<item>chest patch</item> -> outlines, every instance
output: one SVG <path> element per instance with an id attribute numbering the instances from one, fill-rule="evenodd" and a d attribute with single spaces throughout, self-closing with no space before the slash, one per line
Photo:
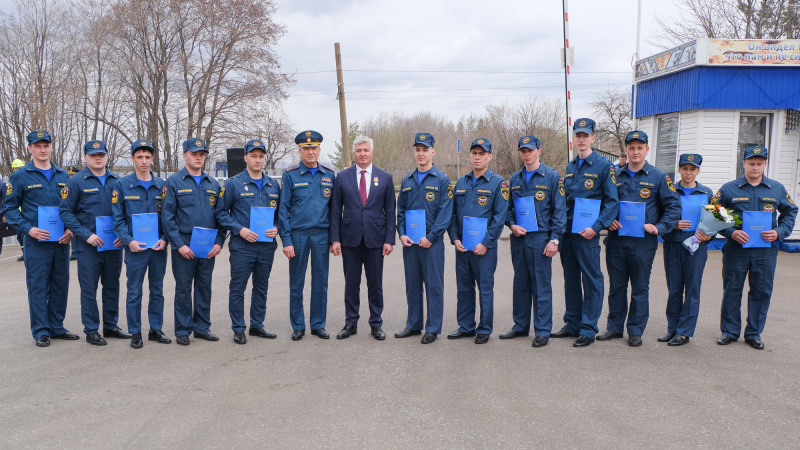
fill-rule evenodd
<path id="1" fill-rule="evenodd" d="M 116 204 L 118 200 L 119 196 L 119 194 L 115 189 L 112 193 L 111 200 L 112 204 Z"/>
<path id="2" fill-rule="evenodd" d="M 487 204 L 488 200 L 489 199 L 485 196 L 479 196 L 478 199 L 478 203 L 480 206 L 484 206 Z"/>
<path id="3" fill-rule="evenodd" d="M 771 204 L 765 204 L 763 207 L 763 211 L 769 212 L 773 212 L 774 210 L 774 206 Z"/>
<path id="4" fill-rule="evenodd" d="M 436 197 L 434 192 L 430 191 L 428 193 L 427 191 L 425 198 L 429 201 L 434 201 Z"/>
<path id="5" fill-rule="evenodd" d="M 646 199 L 650 197 L 651 193 L 650 189 L 648 188 L 642 188 L 639 193 L 641 198 Z"/>
<path id="6" fill-rule="evenodd" d="M 543 201 L 545 199 L 545 195 L 546 196 L 544 191 L 537 191 L 535 195 L 535 199 L 539 201 Z"/>
<path id="7" fill-rule="evenodd" d="M 60 195 L 62 199 L 67 199 L 69 192 L 69 191 L 68 187 L 65 187 L 60 190 Z M 9 183 L 9 194 L 10 192 L 11 186 Z"/>
<path id="8" fill-rule="evenodd" d="M 208 201 L 210 205 L 211 206 L 213 207 L 215 205 L 217 197 L 215 196 L 217 195 L 212 195 L 208 197 Z"/>
<path id="9" fill-rule="evenodd" d="M 329 198 L 331 195 L 331 189 L 327 187 L 323 189 L 323 195 L 325 198 Z"/>
<path id="10" fill-rule="evenodd" d="M 587 189 L 591 189 L 593 188 L 595 183 L 594 182 L 592 179 L 586 179 L 584 183 L 584 187 Z"/>

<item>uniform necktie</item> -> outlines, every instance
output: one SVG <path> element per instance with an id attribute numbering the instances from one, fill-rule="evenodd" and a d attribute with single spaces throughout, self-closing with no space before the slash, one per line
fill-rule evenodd
<path id="1" fill-rule="evenodd" d="M 367 201 L 367 197 L 366 184 L 365 176 L 366 170 L 361 170 L 361 176 L 359 186 L 359 192 L 361 197 L 362 205 L 365 206 Z"/>

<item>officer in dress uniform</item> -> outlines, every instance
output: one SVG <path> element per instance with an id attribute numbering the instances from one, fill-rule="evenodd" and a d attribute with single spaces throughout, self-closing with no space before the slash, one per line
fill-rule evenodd
<path id="1" fill-rule="evenodd" d="M 246 170 L 228 179 L 219 200 L 215 214 L 220 225 L 231 232 L 229 247 L 231 277 L 229 287 L 229 312 L 231 317 L 235 343 L 244 345 L 247 341 L 245 334 L 244 295 L 248 280 L 252 277 L 253 283 L 250 306 L 250 336 L 273 339 L 277 336 L 265 329 L 264 322 L 266 313 L 268 285 L 277 245 L 278 204 L 280 196 L 280 187 L 275 180 L 263 173 L 266 151 L 262 140 L 255 139 L 247 142 L 244 148 L 245 156 Z M 256 232 L 250 229 L 252 223 L 251 212 L 253 207 L 260 208 L 273 208 L 273 225 L 259 236 Z M 267 243 L 266 238 L 272 239 Z"/>
<path id="2" fill-rule="evenodd" d="M 509 188 L 504 179 L 490 170 L 488 166 L 492 158 L 492 144 L 488 139 L 478 138 L 473 141 L 470 150 L 470 161 L 474 170 L 459 179 L 456 184 L 454 192 L 454 204 L 452 218 L 448 233 L 456 249 L 457 305 L 457 316 L 459 328 L 448 335 L 448 339 L 457 339 L 475 336 L 475 344 L 486 344 L 493 329 L 493 297 L 494 275 L 497 263 L 497 241 L 503 229 L 508 207 Z M 472 249 L 468 249 L 463 246 L 464 229 L 463 228 L 464 216 L 487 219 L 485 238 Z M 476 329 L 475 314 L 475 290 L 476 284 L 479 291 L 480 305 L 480 319 Z M 477 230 L 468 230 L 471 234 Z"/>
<path id="3" fill-rule="evenodd" d="M 746 148 L 744 154 L 744 176 L 724 184 L 714 196 L 712 202 L 730 209 L 742 219 L 744 211 L 766 211 L 772 213 L 772 229 L 761 232 L 761 237 L 771 246 L 747 248 L 742 246 L 753 238 L 739 226 L 726 229 L 721 232 L 727 239 L 723 247 L 723 296 L 721 310 L 721 335 L 717 341 L 719 345 L 727 345 L 739 339 L 741 331 L 741 302 L 745 278 L 749 281 L 747 322 L 744 333 L 745 343 L 758 350 L 765 348 L 760 336 L 764 329 L 772 292 L 778 253 L 778 240 L 786 239 L 793 230 L 798 209 L 785 188 L 780 182 L 764 176 L 768 158 L 768 148 L 755 146 Z"/>
<path id="4" fill-rule="evenodd" d="M 531 311 L 533 307 L 535 336 L 532 345 L 537 348 L 547 345 L 552 327 L 552 258 L 558 251 L 558 245 L 566 224 L 566 211 L 565 190 L 562 177 L 556 170 L 546 166 L 540 159 L 542 153 L 540 140 L 535 136 L 524 136 L 519 139 L 518 150 L 525 166 L 513 174 L 510 181 L 510 199 L 505 222 L 511 231 L 510 244 L 512 263 L 514 268 L 513 291 L 513 313 L 514 325 L 511 330 L 500 336 L 501 340 L 530 335 Z M 527 229 L 517 223 L 515 199 L 532 198 L 536 221 L 536 229 Z"/>
<path id="5" fill-rule="evenodd" d="M 199 138 L 189 138 L 182 143 L 185 167 L 168 178 L 162 190 L 162 227 L 172 247 L 172 268 L 175 284 L 174 312 L 176 340 L 177 344 L 186 346 L 190 344 L 189 336 L 194 333 L 195 338 L 211 341 L 219 341 L 218 337 L 210 331 L 210 312 L 212 276 L 216 257 L 221 251 L 226 235 L 226 230 L 218 228 L 214 213 L 216 203 L 222 193 L 218 181 L 202 170 L 208 153 L 204 141 Z M 192 234 L 194 227 L 218 229 L 213 247 L 206 255 L 195 255 L 190 246 Z M 194 308 L 192 300 L 192 288 L 194 284 Z"/>
<path id="6" fill-rule="evenodd" d="M 25 265 L 32 335 L 38 347 L 48 347 L 51 339 L 78 340 L 78 336 L 65 329 L 63 325 L 67 305 L 69 278 L 69 244 L 74 234 L 66 227 L 58 242 L 48 241 L 51 233 L 39 227 L 38 207 L 58 207 L 67 190 L 68 173 L 50 162 L 52 150 L 50 134 L 43 130 L 35 130 L 27 135 L 28 149 L 31 155 L 31 162 L 13 172 L 7 185 L 4 215 L 7 222 L 18 231 L 24 233 L 24 254 L 34 263 Z"/>
<path id="7" fill-rule="evenodd" d="M 329 267 L 329 254 L 330 202 L 334 184 L 335 175 L 333 170 L 318 163 L 322 135 L 312 129 L 297 134 L 295 141 L 299 148 L 301 163 L 286 170 L 283 175 L 281 195 L 279 205 L 279 231 L 285 256 L 289 259 L 290 279 L 290 319 L 293 330 L 292 340 L 300 340 L 304 336 L 306 327 L 303 306 L 303 291 L 306 272 L 310 254 L 312 275 L 310 305 L 310 319 L 311 333 L 323 339 L 331 338 L 326 330 L 327 294 Z"/>
<path id="8" fill-rule="evenodd" d="M 123 256 L 121 248 L 122 242 L 117 236 L 112 243 L 104 241 L 97 234 L 96 217 L 113 217 L 112 203 L 117 201 L 114 191 L 118 175 L 105 169 L 108 159 L 106 144 L 102 141 L 94 140 L 84 143 L 86 167 L 70 178 L 67 184 L 67 195 L 61 202 L 60 215 L 65 226 L 74 232 L 77 238 L 78 275 L 81 292 L 81 315 L 87 342 L 93 345 L 106 345 L 105 337 L 113 337 L 121 339 L 131 339 L 130 335 L 124 332 L 118 327 L 119 305 L 119 285 Z M 100 315 L 97 304 L 97 284 L 102 281 L 102 315 L 103 337 L 99 335 Z"/>
<path id="9" fill-rule="evenodd" d="M 146 140 L 134 140 L 131 145 L 131 159 L 134 166 L 134 172 L 118 181 L 116 189 L 116 202 L 111 202 L 114 215 L 114 231 L 126 247 L 124 259 L 126 267 L 127 287 L 126 313 L 128 325 L 128 331 L 132 336 L 131 345 L 134 349 L 143 348 L 141 314 L 144 277 L 148 274 L 149 288 L 148 317 L 150 329 L 148 335 L 148 340 L 168 345 L 172 341 L 162 332 L 164 303 L 163 284 L 167 261 L 167 239 L 160 225 L 160 218 L 164 180 L 154 175 L 150 169 L 155 151 L 152 145 Z M 159 239 L 155 242 L 141 242 L 134 239 L 133 214 L 156 214 L 156 226 Z"/>
<path id="10" fill-rule="evenodd" d="M 668 328 L 666 334 L 658 338 L 658 342 L 668 342 L 668 346 L 679 346 L 688 343 L 694 332 L 698 317 L 702 277 L 707 258 L 707 243 L 713 237 L 705 235 L 702 231 L 688 231 L 692 223 L 687 220 L 679 220 L 674 229 L 663 236 L 663 247 L 664 265 L 668 294 L 666 313 Z M 680 181 L 675 187 L 679 196 L 700 196 L 706 200 L 706 204 L 710 203 L 712 195 L 711 189 L 695 181 L 702 163 L 702 156 L 698 154 L 682 154 L 679 160 Z M 693 255 L 682 243 L 693 235 L 700 244 Z"/>
<path id="11" fill-rule="evenodd" d="M 612 222 L 618 213 L 618 197 L 615 181 L 615 171 L 610 161 L 596 152 L 590 145 L 596 141 L 595 123 L 592 119 L 583 118 L 573 122 L 573 140 L 578 151 L 574 159 L 567 164 L 564 180 L 567 209 L 567 222 L 565 232 L 560 243 L 561 261 L 564 274 L 564 285 L 566 309 L 563 318 L 565 324 L 559 331 L 550 334 L 552 338 L 577 337 L 573 347 L 586 347 L 593 343 L 598 330 L 597 325 L 602 309 L 602 302 L 604 293 L 603 276 L 600 264 L 600 246 L 598 233 Z M 572 232 L 576 198 L 600 200 L 599 218 L 591 226 L 576 232 Z"/>
<path id="12" fill-rule="evenodd" d="M 609 276 L 609 286 L 607 331 L 595 337 L 600 341 L 621 338 L 627 315 L 628 344 L 633 347 L 642 346 L 642 338 L 649 316 L 649 283 L 653 261 L 658 247 L 657 235 L 663 235 L 673 229 L 680 218 L 681 210 L 679 197 L 669 175 L 645 161 L 649 150 L 647 133 L 637 130 L 627 134 L 625 139 L 628 164 L 621 168 L 616 181 L 620 202 L 645 203 L 644 237 L 620 236 L 619 231 L 623 226 L 615 219 L 610 226 L 606 246 L 606 259 Z M 629 281 L 631 286 L 631 302 L 628 308 L 627 289 Z"/>
<path id="13" fill-rule="evenodd" d="M 401 190 L 397 202 L 397 230 L 403 249 L 403 256 L 408 314 L 405 328 L 394 336 L 398 339 L 420 334 L 424 324 L 425 333 L 421 340 L 421 344 L 429 344 L 436 340 L 442 329 L 444 298 L 444 264 L 445 260 L 443 235 L 452 220 L 453 198 L 453 187 L 448 177 L 433 164 L 435 138 L 429 133 L 416 133 L 414 147 L 417 169 L 402 179 Z M 423 210 L 425 218 L 425 236 L 417 242 L 413 242 L 407 235 L 409 226 L 406 220 L 406 211 Z M 427 303 L 427 321 L 423 309 L 423 284 Z"/>

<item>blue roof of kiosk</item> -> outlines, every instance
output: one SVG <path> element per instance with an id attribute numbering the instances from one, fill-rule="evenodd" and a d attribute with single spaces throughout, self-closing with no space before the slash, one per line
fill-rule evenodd
<path id="1" fill-rule="evenodd" d="M 800 67 L 709 67 L 701 66 L 640 82 L 638 86 L 636 116 L 641 117 L 698 109 L 800 109 Z"/>

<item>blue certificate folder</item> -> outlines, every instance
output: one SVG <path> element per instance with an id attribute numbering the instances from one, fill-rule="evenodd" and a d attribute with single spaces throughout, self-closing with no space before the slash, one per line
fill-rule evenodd
<path id="1" fill-rule="evenodd" d="M 619 221 L 621 225 L 619 232 L 619 236 L 640 237 L 644 237 L 645 211 L 645 203 L 639 202 L 620 201 L 619 204 Z"/>
<path id="2" fill-rule="evenodd" d="M 462 237 L 462 245 L 469 251 L 473 251 L 477 244 L 480 244 L 485 237 L 487 233 L 488 218 L 479 218 L 467 216 L 463 216 Z"/>
<path id="3" fill-rule="evenodd" d="M 533 232 L 538 231 L 538 226 L 534 199 L 531 195 L 530 197 L 519 197 L 514 199 L 515 221 L 517 225 L 523 228 L 528 232 Z"/>
<path id="4" fill-rule="evenodd" d="M 142 214 L 133 214 L 132 217 L 133 239 L 139 242 L 143 248 L 153 248 L 159 240 L 158 230 L 159 232 L 158 224 L 159 218 L 157 213 L 146 213 Z"/>
<path id="5" fill-rule="evenodd" d="M 65 232 L 63 222 L 60 218 L 59 213 L 59 207 L 56 206 L 52 207 L 46 207 L 38 206 L 38 222 L 37 227 L 50 233 L 49 239 L 41 242 L 58 242 Z"/>
<path id="6" fill-rule="evenodd" d="M 747 233 L 749 238 L 748 242 L 742 245 L 743 248 L 766 248 L 771 247 L 771 243 L 766 242 L 761 236 L 761 232 L 772 230 L 772 218 L 773 212 L 765 211 L 744 211 L 742 219 L 742 230 Z"/>
<path id="7" fill-rule="evenodd" d="M 103 240 L 103 246 L 97 246 L 97 252 L 104 251 L 115 250 L 118 248 L 114 246 L 114 242 L 117 238 L 113 230 L 113 216 L 96 216 L 95 221 L 96 229 L 95 233 L 99 238 Z"/>
<path id="8" fill-rule="evenodd" d="M 692 222 L 688 230 L 689 231 L 696 231 L 700 220 L 702 207 L 708 204 L 707 195 L 689 195 L 687 196 L 681 196 L 681 220 Z"/>
<path id="9" fill-rule="evenodd" d="M 190 249 L 194 254 L 196 258 L 201 258 L 208 259 L 208 254 L 213 248 L 217 234 L 217 229 L 212 229 L 197 227 L 193 227 L 190 243 Z"/>
<path id="10" fill-rule="evenodd" d="M 587 228 L 591 228 L 599 218 L 601 201 L 597 199 L 577 198 L 575 200 L 573 215 L 572 233 L 578 233 Z"/>
<path id="11" fill-rule="evenodd" d="M 426 223 L 425 210 L 408 210 L 405 212 L 406 234 L 415 244 L 418 244 L 421 239 L 426 236 Z"/>
<path id="12" fill-rule="evenodd" d="M 251 207 L 250 212 L 250 230 L 258 234 L 258 242 L 273 242 L 274 239 L 265 235 L 265 231 L 272 229 L 274 226 L 274 222 L 275 208 L 269 207 Z"/>

